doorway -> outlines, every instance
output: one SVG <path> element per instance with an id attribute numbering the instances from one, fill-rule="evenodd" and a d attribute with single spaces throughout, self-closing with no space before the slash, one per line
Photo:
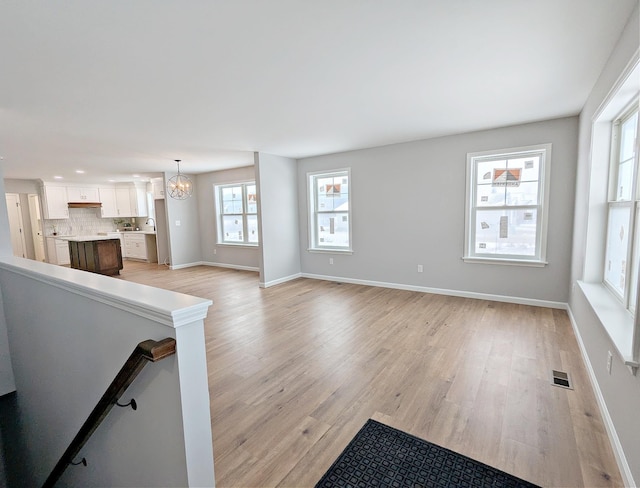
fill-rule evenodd
<path id="1" fill-rule="evenodd" d="M 39 196 L 36 194 L 28 194 L 29 210 L 30 219 L 35 255 L 35 260 L 43 262 L 46 260 L 45 255 L 43 225 L 40 208 Z"/>
<path id="2" fill-rule="evenodd" d="M 23 228 L 23 218 L 19 195 L 20 194 L 8 193 L 6 195 L 6 201 L 9 220 L 11 241 L 14 255 L 20 257 L 26 257 L 26 246 Z"/>

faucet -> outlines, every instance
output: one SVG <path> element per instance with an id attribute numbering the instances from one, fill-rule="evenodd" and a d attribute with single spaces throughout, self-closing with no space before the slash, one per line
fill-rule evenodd
<path id="1" fill-rule="evenodd" d="M 145 225 L 148 225 L 149 223 L 149 221 L 153 221 L 153 230 L 156 231 L 156 228 L 155 219 L 154 219 L 150 217 L 150 219 L 149 217 L 145 223 Z"/>

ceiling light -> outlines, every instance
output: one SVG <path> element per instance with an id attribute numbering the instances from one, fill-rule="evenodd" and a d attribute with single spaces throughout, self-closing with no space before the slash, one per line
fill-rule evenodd
<path id="1" fill-rule="evenodd" d="M 133 174 L 132 176 L 135 178 L 139 178 L 141 176 L 138 174 Z"/>
<path id="2" fill-rule="evenodd" d="M 190 178 L 180 173 L 180 168 L 179 164 L 181 160 L 175 160 L 177 164 L 177 174 L 169 179 L 167 183 L 167 191 L 170 197 L 175 199 L 182 200 L 189 198 L 193 192 L 193 184 Z"/>
<path id="3" fill-rule="evenodd" d="M 63 179 L 63 177 L 61 176 L 54 176 L 54 179 Z"/>
<path id="4" fill-rule="evenodd" d="M 83 170 L 76 170 L 75 172 L 78 174 L 83 174 L 86 172 Z"/>

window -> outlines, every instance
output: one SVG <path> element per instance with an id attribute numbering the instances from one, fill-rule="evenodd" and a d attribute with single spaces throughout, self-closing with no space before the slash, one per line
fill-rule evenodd
<path id="1" fill-rule="evenodd" d="M 612 153 L 609 178 L 608 218 L 606 236 L 606 247 L 604 267 L 604 283 L 623 303 L 626 308 L 633 312 L 635 308 L 635 300 L 638 276 L 639 228 L 638 220 L 640 200 L 640 192 L 637 187 L 638 171 L 638 156 L 636 148 L 636 138 L 638 130 L 638 108 L 636 102 L 613 122 L 611 142 Z"/>
<path id="2" fill-rule="evenodd" d="M 309 174 L 310 242 L 310 250 L 351 251 L 350 198 L 349 184 L 350 180 L 350 172 L 348 169 L 327 173 Z"/>
<path id="3" fill-rule="evenodd" d="M 258 245 L 259 241 L 258 235 L 257 198 L 256 186 L 255 182 L 215 186 L 216 201 L 218 212 L 218 244 Z"/>
<path id="4" fill-rule="evenodd" d="M 468 262 L 488 262 L 542 266 L 546 264 L 546 234 L 549 166 L 551 153 L 551 144 L 496 151 L 467 154 L 466 248 L 464 258 Z"/>

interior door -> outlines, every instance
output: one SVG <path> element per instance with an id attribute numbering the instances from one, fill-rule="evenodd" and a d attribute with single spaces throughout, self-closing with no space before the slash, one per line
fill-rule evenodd
<path id="1" fill-rule="evenodd" d="M 43 231 L 43 225 L 40 207 L 39 196 L 36 194 L 28 194 L 30 219 L 36 260 L 44 262 L 46 260 Z"/>
<path id="2" fill-rule="evenodd" d="M 6 199 L 10 229 L 11 240 L 13 252 L 14 255 L 20 257 L 26 257 L 26 246 L 24 238 L 22 211 L 18 194 L 6 193 Z"/>

